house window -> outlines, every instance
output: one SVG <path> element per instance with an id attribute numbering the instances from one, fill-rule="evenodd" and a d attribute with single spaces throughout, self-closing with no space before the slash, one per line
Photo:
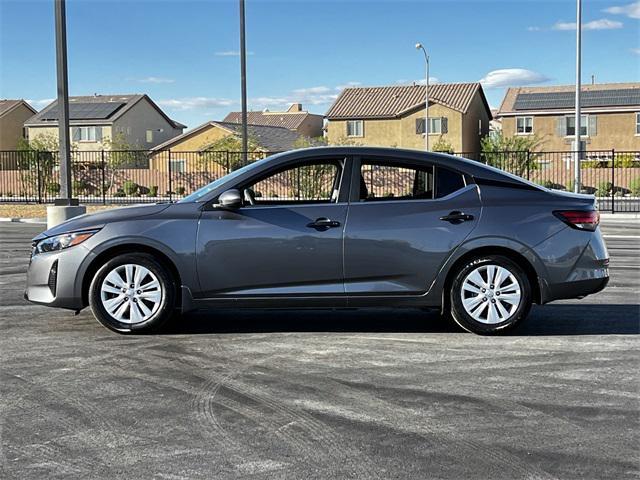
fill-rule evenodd
<path id="1" fill-rule="evenodd" d="M 566 116 L 566 123 L 565 136 L 575 136 L 575 116 Z M 589 120 L 588 115 L 581 115 L 580 136 L 589 136 Z"/>
<path id="2" fill-rule="evenodd" d="M 363 130 L 363 120 L 351 120 L 347 122 L 347 137 L 364 137 Z"/>
<path id="3" fill-rule="evenodd" d="M 146 133 L 146 142 L 148 143 L 152 143 L 153 141 L 153 130 L 147 130 Z"/>
<path id="4" fill-rule="evenodd" d="M 533 133 L 533 117 L 529 116 L 524 117 L 516 117 L 516 133 L 520 135 L 525 135 Z"/>
<path id="5" fill-rule="evenodd" d="M 183 159 L 171 159 L 170 162 L 170 169 L 171 173 L 184 173 L 185 171 L 186 161 Z"/>
<path id="6" fill-rule="evenodd" d="M 635 118 L 636 116 L 636 127 L 635 129 L 636 135 L 640 135 L 640 112 L 637 112 Z"/>
<path id="7" fill-rule="evenodd" d="M 73 127 L 72 131 L 72 135 L 73 141 L 84 142 L 96 142 L 102 140 L 102 127 L 90 126 L 92 127 Z"/>
<path id="8" fill-rule="evenodd" d="M 446 117 L 429 117 L 429 134 L 444 134 L 448 133 L 448 121 Z M 416 134 L 424 134 L 425 118 L 416 119 Z"/>

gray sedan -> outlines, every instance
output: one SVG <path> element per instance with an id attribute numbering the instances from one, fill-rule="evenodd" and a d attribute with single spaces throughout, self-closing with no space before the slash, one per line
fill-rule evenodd
<path id="1" fill-rule="evenodd" d="M 176 203 L 129 207 L 80 216 L 34 237 L 25 297 L 34 303 L 77 310 L 90 306 L 96 318 L 106 327 L 122 333 L 156 330 L 178 311 L 222 307 L 294 308 L 389 307 L 434 307 L 449 315 L 465 330 L 489 335 L 511 329 L 527 316 L 533 302 L 543 304 L 557 299 L 580 298 L 605 288 L 608 280 L 608 254 L 598 226 L 600 220 L 592 196 L 552 191 L 483 164 L 451 156 L 407 150 L 357 147 L 336 147 L 299 150 L 269 157 L 228 174 Z"/>

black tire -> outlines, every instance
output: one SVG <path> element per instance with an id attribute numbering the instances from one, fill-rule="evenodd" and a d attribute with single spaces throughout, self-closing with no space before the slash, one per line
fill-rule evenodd
<path id="1" fill-rule="evenodd" d="M 140 253 L 127 253 L 113 257 L 101 266 L 94 275 L 89 288 L 88 297 L 90 307 L 96 319 L 104 326 L 118 333 L 150 333 L 159 329 L 173 316 L 176 296 L 176 285 L 174 279 L 167 269 L 150 254 Z M 158 280 L 161 290 L 161 300 L 157 309 L 149 318 L 137 323 L 123 323 L 110 314 L 102 303 L 101 292 L 101 287 L 107 275 L 115 269 L 126 264 L 140 265 L 150 271 Z"/>
<path id="2" fill-rule="evenodd" d="M 490 335 L 503 333 L 513 328 L 528 316 L 532 302 L 532 289 L 528 278 L 525 272 L 517 263 L 506 257 L 499 255 L 487 255 L 467 261 L 455 274 L 450 291 L 450 306 L 452 319 L 466 331 L 482 335 Z M 463 284 L 468 275 L 478 268 L 494 265 L 507 269 L 516 279 L 519 285 L 521 295 L 519 303 L 507 319 L 498 323 L 486 323 L 477 320 L 467 312 L 463 304 Z M 492 298 L 486 296 L 488 302 L 496 303 L 498 296 Z"/>

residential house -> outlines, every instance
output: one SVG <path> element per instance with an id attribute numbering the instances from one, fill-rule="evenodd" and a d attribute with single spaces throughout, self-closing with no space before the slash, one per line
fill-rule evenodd
<path id="1" fill-rule="evenodd" d="M 14 100 L 1 99 L 0 102 L 0 151 L 8 151 L 17 149 L 21 139 L 25 138 L 24 129 L 24 122 L 38 112 L 22 99 Z"/>
<path id="2" fill-rule="evenodd" d="M 215 121 L 210 121 L 152 148 L 150 168 L 166 172 L 170 161 L 172 172 L 198 171 L 207 168 L 203 161 L 203 156 L 211 158 L 211 146 L 217 142 L 230 136 L 241 138 L 242 126 L 236 123 Z M 256 151 L 264 153 L 269 153 L 285 151 L 295 148 L 296 142 L 305 137 L 290 129 L 278 126 L 254 125 L 248 125 L 248 134 L 251 142 L 257 145 Z M 233 155 L 240 157 L 241 152 L 234 152 Z M 260 158 L 264 155 L 256 155 Z"/>
<path id="3" fill-rule="evenodd" d="M 502 128 L 504 136 L 521 135 L 538 135 L 543 141 L 542 150 L 565 152 L 576 149 L 573 145 L 575 133 L 575 85 L 566 86 L 522 87 L 508 89 L 498 113 L 502 120 Z M 581 90 L 581 142 L 581 149 L 590 151 L 615 149 L 619 151 L 640 151 L 640 83 L 585 84 Z"/>
<path id="4" fill-rule="evenodd" d="M 327 133 L 329 145 L 345 143 L 375 146 L 388 146 L 419 149 L 424 149 L 425 139 L 425 85 L 411 85 L 409 86 L 351 87 L 344 89 L 326 114 L 328 122 Z M 489 122 L 492 116 L 480 83 L 441 83 L 429 86 L 429 135 L 431 149 L 440 141 L 449 144 L 455 152 L 476 152 L 480 150 L 480 139 L 489 133 Z"/>
<path id="5" fill-rule="evenodd" d="M 144 150 L 149 149 L 181 134 L 186 126 L 171 119 L 146 94 L 135 94 L 131 95 L 109 95 L 75 96 L 69 98 L 70 135 L 75 149 L 81 151 L 109 150 L 112 145 L 116 148 L 137 149 Z M 58 110 L 57 101 L 55 101 L 25 122 L 28 139 L 32 140 L 42 135 L 51 135 L 58 136 Z"/>
<path id="6" fill-rule="evenodd" d="M 296 132 L 301 135 L 311 138 L 319 137 L 323 135 L 323 116 L 304 111 L 301 103 L 294 103 L 285 111 L 251 111 L 247 112 L 248 124 L 266 126 L 283 127 Z M 230 112 L 223 121 L 233 123 L 241 123 L 241 112 Z"/>

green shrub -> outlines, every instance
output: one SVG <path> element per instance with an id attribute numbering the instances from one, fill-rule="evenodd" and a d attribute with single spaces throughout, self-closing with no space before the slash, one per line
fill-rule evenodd
<path id="1" fill-rule="evenodd" d="M 88 183 L 83 180 L 74 180 L 72 183 L 72 192 L 79 194 L 85 194 L 88 188 Z"/>
<path id="2" fill-rule="evenodd" d="M 122 188 L 118 188 L 116 192 L 112 195 L 115 197 L 125 197 L 126 195 Z"/>
<path id="3" fill-rule="evenodd" d="M 122 190 L 127 196 L 131 196 L 137 193 L 139 186 L 138 184 L 132 181 L 125 181 L 123 184 L 122 189 L 118 189 L 118 190 Z"/>
<path id="4" fill-rule="evenodd" d="M 632 179 L 629 184 L 629 188 L 631 193 L 631 195 L 636 197 L 640 196 L 640 177 L 635 177 L 637 178 Z"/>
<path id="5" fill-rule="evenodd" d="M 182 196 L 184 195 L 186 190 L 184 186 L 180 186 L 176 188 L 175 193 L 178 195 Z"/>
<path id="6" fill-rule="evenodd" d="M 153 185 L 149 187 L 149 195 L 153 197 L 157 197 L 158 193 L 158 187 L 157 185 Z"/>
<path id="7" fill-rule="evenodd" d="M 551 189 L 556 187 L 556 184 L 550 180 L 543 180 L 540 185 L 546 188 Z"/>
<path id="8" fill-rule="evenodd" d="M 597 185 L 596 194 L 597 196 L 602 197 L 610 195 L 610 194 L 613 189 L 613 185 L 611 182 L 607 181 L 600 181 Z"/>
<path id="9" fill-rule="evenodd" d="M 139 185 L 139 186 L 137 194 L 139 195 L 134 194 L 134 196 L 145 195 L 147 195 L 149 192 L 149 188 L 145 187 L 147 186 Z"/>
<path id="10" fill-rule="evenodd" d="M 56 195 L 60 192 L 61 188 L 60 184 L 55 182 L 51 182 L 46 185 L 46 191 L 51 195 Z"/>

